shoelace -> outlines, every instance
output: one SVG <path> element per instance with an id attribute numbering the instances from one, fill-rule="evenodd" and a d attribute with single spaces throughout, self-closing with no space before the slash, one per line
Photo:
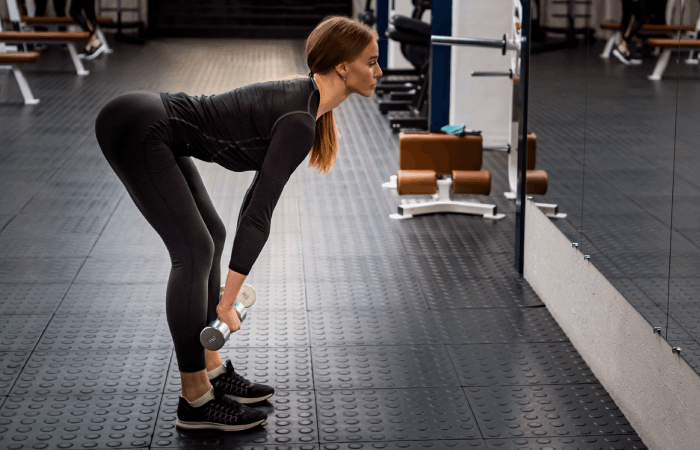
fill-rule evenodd
<path id="1" fill-rule="evenodd" d="M 237 417 L 242 411 L 242 406 L 240 403 L 225 396 L 223 391 L 215 388 L 215 401 L 210 403 L 210 412 L 213 418 L 221 420 L 232 421 L 230 420 L 237 421 L 238 417 Z"/>
<path id="2" fill-rule="evenodd" d="M 252 383 L 241 376 L 234 371 L 232 375 L 228 375 L 233 379 L 235 384 L 242 386 L 247 388 L 248 387 L 252 386 Z"/>

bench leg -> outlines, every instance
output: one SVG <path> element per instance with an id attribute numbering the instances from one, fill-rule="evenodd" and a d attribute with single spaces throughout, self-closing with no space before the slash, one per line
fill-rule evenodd
<path id="1" fill-rule="evenodd" d="M 97 27 L 96 33 L 98 38 L 102 43 L 105 47 L 105 53 L 109 54 L 113 53 L 113 49 L 110 48 L 112 47 L 109 47 L 108 43 L 100 27 Z"/>
<path id="2" fill-rule="evenodd" d="M 648 79 L 653 80 L 661 80 L 663 75 L 665 71 L 671 56 L 672 50 L 668 48 L 665 48 L 662 53 L 658 60 L 652 75 L 648 75 Z"/>
<path id="3" fill-rule="evenodd" d="M 84 69 L 82 62 L 78 56 L 74 43 L 70 42 L 66 44 L 72 59 L 76 70 L 78 75 L 84 76 L 89 74 L 89 71 Z"/>
<path id="4" fill-rule="evenodd" d="M 600 55 L 601 58 L 605 59 L 609 59 L 611 53 L 619 35 L 619 31 L 613 34 L 607 41 L 603 51 Z"/>
<path id="5" fill-rule="evenodd" d="M 21 70 L 17 64 L 13 64 L 12 69 L 24 99 L 26 105 L 34 105 L 39 103 L 39 99 L 34 98 L 28 83 Z"/>

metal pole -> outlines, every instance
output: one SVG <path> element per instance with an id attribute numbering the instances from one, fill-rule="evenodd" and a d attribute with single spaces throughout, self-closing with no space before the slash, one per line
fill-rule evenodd
<path id="1" fill-rule="evenodd" d="M 522 0 L 522 33 L 524 38 L 521 44 L 520 63 L 521 61 L 520 76 L 519 122 L 518 139 L 518 175 L 517 190 L 515 202 L 516 210 L 515 263 L 515 267 L 521 275 L 524 271 L 524 254 L 526 197 L 527 151 L 527 130 L 529 83 L 529 70 L 531 23 L 531 0 Z"/>

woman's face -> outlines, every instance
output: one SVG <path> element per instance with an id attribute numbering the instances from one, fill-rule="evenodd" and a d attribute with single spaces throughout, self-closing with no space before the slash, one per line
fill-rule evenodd
<path id="1" fill-rule="evenodd" d="M 379 54 L 378 44 L 373 42 L 365 48 L 360 56 L 356 60 L 349 64 L 349 69 L 347 73 L 347 85 L 351 92 L 357 93 L 366 97 L 370 97 L 374 90 L 377 78 L 382 77 L 382 72 L 377 62 Z"/>

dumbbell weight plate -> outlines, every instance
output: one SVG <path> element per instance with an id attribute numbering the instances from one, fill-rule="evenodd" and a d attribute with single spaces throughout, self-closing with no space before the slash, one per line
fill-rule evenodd
<path id="1" fill-rule="evenodd" d="M 255 303 L 256 297 L 256 293 L 253 287 L 249 285 L 244 284 L 241 288 L 236 299 L 240 303 L 247 308 L 251 306 Z M 225 285 L 222 285 L 220 288 L 219 300 L 221 300 L 225 289 Z"/>

